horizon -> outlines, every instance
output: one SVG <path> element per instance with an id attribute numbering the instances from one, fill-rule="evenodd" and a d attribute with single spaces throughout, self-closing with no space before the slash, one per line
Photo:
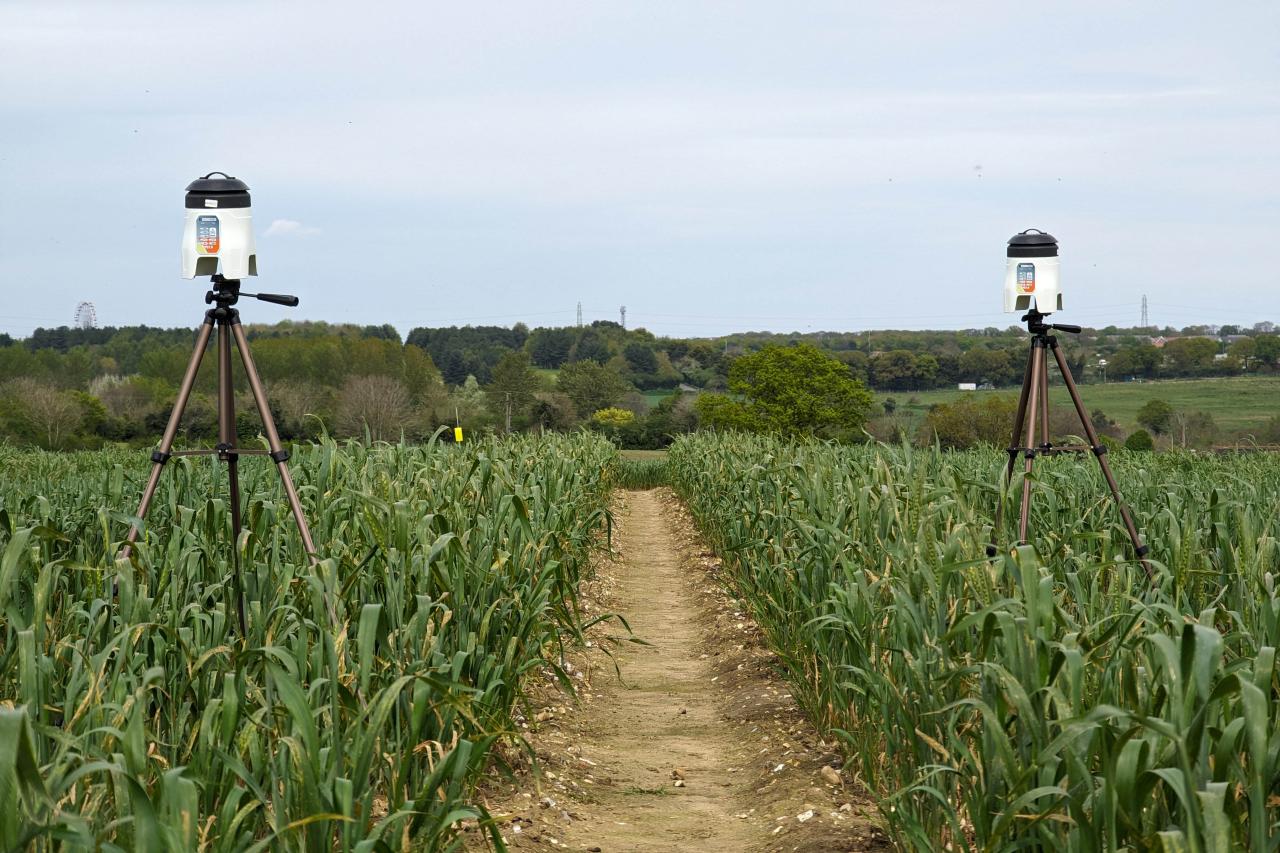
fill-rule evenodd
<path id="1" fill-rule="evenodd" d="M 584 321 L 580 328 L 576 324 L 558 325 L 535 325 L 519 321 L 509 324 L 476 324 L 441 326 L 415 326 L 403 331 L 393 323 L 360 323 L 311 319 L 282 318 L 273 322 L 248 320 L 242 322 L 246 329 L 272 329 L 290 325 L 325 324 L 340 331 L 349 328 L 359 330 L 389 327 L 394 330 L 403 345 L 414 330 L 509 328 L 524 325 L 527 330 L 587 328 L 600 323 L 610 324 L 631 333 L 645 332 L 658 341 L 669 340 L 705 341 L 754 336 L 801 337 L 889 334 L 969 334 L 980 336 L 993 331 L 1000 335 L 1026 332 L 1019 323 L 1002 326 L 944 328 L 905 328 L 883 327 L 853 330 L 849 329 L 786 330 L 742 329 L 712 336 L 658 334 L 642 326 L 621 327 L 617 321 L 607 320 Z M 1228 334 L 1223 329 L 1236 328 L 1235 334 L 1276 334 L 1276 324 L 1268 319 L 1249 323 L 1194 323 L 1183 326 L 1124 326 L 1112 323 L 1105 326 L 1079 325 L 1083 333 L 1104 333 L 1107 328 L 1115 328 L 1114 335 L 1159 337 L 1171 331 L 1178 335 L 1223 337 Z M 112 326 L 100 324 L 90 328 L 105 331 L 144 328 L 159 331 L 197 330 L 198 326 L 150 326 L 143 324 Z M 66 324 L 52 327 L 37 327 L 28 335 L 19 337 L 5 332 L 15 343 L 29 340 L 39 332 L 82 331 L 77 326 Z"/>

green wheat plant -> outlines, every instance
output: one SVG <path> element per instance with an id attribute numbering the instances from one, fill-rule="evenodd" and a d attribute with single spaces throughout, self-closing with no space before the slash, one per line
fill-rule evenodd
<path id="1" fill-rule="evenodd" d="M 1096 467 L 1076 457 L 1037 460 L 1031 542 L 991 560 L 984 557 L 997 500 L 1007 501 L 1005 518 L 1015 517 L 1021 480 L 1000 494 L 1001 453 L 786 442 L 768 437 L 702 433 L 680 438 L 670 451 L 670 478 L 729 567 L 733 586 L 757 618 L 810 716 L 843 741 L 850 763 L 877 798 L 882 822 L 900 848 L 916 850 L 1208 851 L 1280 849 L 1280 597 L 1275 586 L 1280 564 L 1280 460 L 1272 456 L 1115 455 L 1116 474 L 1152 548 L 1154 585 L 1136 562 Z"/>
<path id="2" fill-rule="evenodd" d="M 658 459 L 637 459 L 619 456 L 614 479 L 615 486 L 622 489 L 641 490 L 654 488 L 668 484 L 667 462 L 666 458 Z"/>
<path id="3" fill-rule="evenodd" d="M 304 553 L 270 465 L 242 464 L 245 530 L 233 544 L 222 470 L 211 459 L 177 458 L 169 465 L 133 560 L 116 558 L 147 469 L 144 454 L 111 452 L 60 455 L 0 448 L 0 846 L 4 850 L 322 850 L 457 849 L 462 826 L 476 826 L 500 847 L 501 840 L 473 796 L 474 783 L 495 757 L 495 744 L 517 738 L 522 685 L 532 672 L 558 673 L 559 649 L 587 627 L 576 598 L 590 551 L 607 528 L 608 475 L 615 453 L 606 440 L 584 436 L 475 441 L 463 447 L 323 443 L 296 450 L 291 463 L 322 559 L 313 566 Z M 248 633 L 241 637 L 235 613 L 241 594 L 247 603 Z M 231 546 L 239 550 L 240 576 L 232 572 Z"/>

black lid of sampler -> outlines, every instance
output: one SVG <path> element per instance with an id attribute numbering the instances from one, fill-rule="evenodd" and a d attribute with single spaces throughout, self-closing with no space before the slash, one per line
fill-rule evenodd
<path id="1" fill-rule="evenodd" d="M 194 180 L 186 187 L 185 207 L 189 209 L 246 208 L 250 206 L 249 187 L 245 182 L 221 172 L 213 172 Z"/>
<path id="2" fill-rule="evenodd" d="M 1009 239 L 1008 244 L 1007 257 L 1013 258 L 1024 257 L 1032 258 L 1039 257 L 1056 257 L 1058 253 L 1058 243 L 1052 235 L 1037 229 L 1029 229 L 1016 235 Z"/>

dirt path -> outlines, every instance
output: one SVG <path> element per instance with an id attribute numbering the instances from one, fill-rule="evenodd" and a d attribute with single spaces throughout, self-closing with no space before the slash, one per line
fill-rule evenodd
<path id="1" fill-rule="evenodd" d="M 808 726 L 771 668 L 772 656 L 761 646 L 754 627 L 714 582 L 718 563 L 702 547 L 682 506 L 667 490 L 627 493 L 616 510 L 615 560 L 601 565 L 597 606 L 624 614 L 635 634 L 650 645 L 626 643 L 616 649 L 613 660 L 589 650 L 576 664 L 580 703 L 549 689 L 537 698 L 543 706 L 532 721 L 529 738 L 539 757 L 540 771 L 492 793 L 491 812 L 504 818 L 503 834 L 513 848 L 626 851 L 887 850 L 863 813 L 870 810 L 838 771 L 839 758 Z"/>

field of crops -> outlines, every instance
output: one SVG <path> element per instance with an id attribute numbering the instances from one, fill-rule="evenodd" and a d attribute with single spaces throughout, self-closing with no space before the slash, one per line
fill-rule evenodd
<path id="1" fill-rule="evenodd" d="M 1280 686 L 1275 649 L 1280 643 L 1280 545 L 1280 460 L 1273 456 L 1207 457 L 1114 454 L 1117 477 L 1152 547 L 1155 584 L 1129 557 L 1127 540 L 1091 457 L 1038 461 L 1032 544 L 994 560 L 984 558 L 1004 455 L 991 451 L 950 454 L 904 448 L 791 445 L 767 438 L 700 434 L 680 438 L 670 453 L 670 478 L 730 568 L 735 584 L 781 657 L 797 696 L 821 725 L 841 737 L 850 761 L 878 799 L 882 821 L 900 847 L 917 850 L 1224 851 L 1280 848 Z M 1004 517 L 1017 518 L 1016 481 Z"/>
<path id="2" fill-rule="evenodd" d="M 145 539 L 129 563 L 114 559 L 148 467 L 141 453 L 53 454 L 0 450 L 0 848 L 159 850 L 363 850 L 451 848 L 460 821 L 484 816 L 472 803 L 472 784 L 492 760 L 494 743 L 513 735 L 523 675 L 556 664 L 558 644 L 584 628 L 575 593 L 592 542 L 605 532 L 613 448 L 601 439 L 548 436 L 445 448 L 322 444 L 297 451 L 291 462 L 323 561 L 313 569 L 304 554 L 270 465 L 249 460 L 241 465 L 246 507 L 239 584 L 228 556 L 229 516 L 221 470 L 213 460 L 175 459 L 167 468 Z M 242 588 L 247 605 L 248 636 L 241 636 L 236 612 Z"/>

